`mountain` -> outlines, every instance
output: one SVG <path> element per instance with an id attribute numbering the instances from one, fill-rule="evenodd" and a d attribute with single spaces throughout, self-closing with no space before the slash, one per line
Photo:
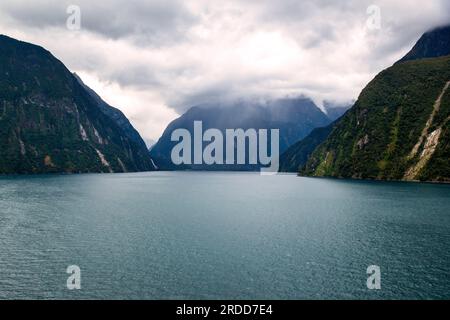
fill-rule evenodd
<path id="1" fill-rule="evenodd" d="M 444 48 L 449 39 L 447 35 L 448 28 L 441 28 L 425 34 L 407 57 L 376 76 L 361 93 L 354 106 L 336 122 L 329 136 L 314 150 L 301 171 L 301 175 L 366 179 L 435 181 L 450 182 L 450 57 Z M 442 57 L 434 57 L 438 54 L 447 54 Z"/>
<path id="2" fill-rule="evenodd" d="M 330 103 L 332 102 L 325 101 L 324 104 L 324 108 L 328 117 L 331 121 L 334 121 L 341 117 L 352 105 L 354 103 L 350 104 L 346 104 L 342 105 L 336 104 Z"/>
<path id="3" fill-rule="evenodd" d="M 306 136 L 316 127 L 326 126 L 331 120 L 308 98 L 301 97 L 294 99 L 284 99 L 276 100 L 265 103 L 252 103 L 242 102 L 219 106 L 205 105 L 191 108 L 179 118 L 170 123 L 159 140 L 151 149 L 151 156 L 159 168 L 169 170 L 254 170 L 258 169 L 259 165 L 234 165 L 230 166 L 222 165 L 185 165 L 175 166 L 171 160 L 171 150 L 177 143 L 170 140 L 172 132 L 180 127 L 186 129 L 193 134 L 193 121 L 202 121 L 204 130 L 211 128 L 218 128 L 224 135 L 225 129 L 280 129 L 280 153 L 285 151 L 289 146 Z"/>
<path id="4" fill-rule="evenodd" d="M 280 157 L 280 172 L 298 172 L 306 163 L 309 157 L 319 144 L 320 145 L 326 139 L 333 129 L 335 124 L 335 121 L 344 115 L 351 106 L 352 105 L 340 105 L 325 101 L 324 103 L 324 107 L 328 117 L 333 123 L 329 124 L 328 126 L 314 129 L 308 136 L 290 146 Z"/>
<path id="5" fill-rule="evenodd" d="M 401 62 L 426 58 L 432 58 L 450 55 L 450 26 L 445 26 L 433 30 L 424 34 L 418 41 L 412 49 L 412 50 L 405 55 L 399 62 Z"/>
<path id="6" fill-rule="evenodd" d="M 1 35 L 0 42 L 0 147 L 2 154 L 0 161 L 0 174 L 66 172 L 70 173 L 87 172 L 117 172 L 154 170 L 152 161 L 145 146 L 132 130 L 131 126 L 124 116 L 115 109 L 110 108 L 91 90 L 86 88 L 64 65 L 46 50 L 38 46 L 23 42 Z"/>
<path id="7" fill-rule="evenodd" d="M 325 101 L 324 105 L 328 118 L 334 122 L 324 127 L 320 127 L 315 129 L 307 136 L 289 147 L 280 157 L 280 172 L 298 172 L 301 167 L 305 165 L 309 157 L 318 145 L 319 145 L 328 137 L 335 125 L 335 121 L 341 117 L 351 106 L 347 105 L 336 105 Z"/>
<path id="8" fill-rule="evenodd" d="M 144 141 L 136 129 L 132 125 L 123 113 L 118 109 L 107 104 L 96 92 L 86 85 L 78 75 L 76 73 L 72 74 L 96 102 L 101 111 L 110 118 L 122 129 L 126 136 L 137 144 L 141 147 L 147 147 Z"/>
<path id="9" fill-rule="evenodd" d="M 298 172 L 301 167 L 305 165 L 308 159 L 317 146 L 321 144 L 329 135 L 334 127 L 334 122 L 328 126 L 314 129 L 308 136 L 292 145 L 281 155 L 280 160 L 280 172 Z"/>

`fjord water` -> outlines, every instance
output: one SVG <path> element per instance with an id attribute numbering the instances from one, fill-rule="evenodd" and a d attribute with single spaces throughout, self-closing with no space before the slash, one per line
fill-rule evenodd
<path id="1" fill-rule="evenodd" d="M 0 178 L 0 299 L 52 298 L 73 299 L 295 299 L 422 299 L 450 299 L 450 185 L 349 181 L 302 178 L 291 175 L 263 176 L 251 173 L 231 173 L 157 172 L 152 173 L 60 176 L 25 176 Z M 68 290 L 66 269 L 70 264 L 81 267 L 81 290 Z M 370 264 L 381 267 L 381 290 L 368 290 L 366 269 Z"/>

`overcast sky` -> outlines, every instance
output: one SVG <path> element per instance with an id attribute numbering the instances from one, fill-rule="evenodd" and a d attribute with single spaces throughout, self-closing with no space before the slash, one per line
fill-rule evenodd
<path id="1" fill-rule="evenodd" d="M 0 4 L 0 33 L 22 40 L 41 45 L 48 49 L 72 71 L 77 72 L 83 80 L 112 105 L 122 110 L 129 118 L 147 142 L 157 140 L 168 123 L 193 105 L 233 99 L 265 99 L 306 94 L 319 105 L 325 100 L 343 102 L 356 99 L 362 88 L 381 70 L 391 65 L 409 50 L 422 33 L 436 26 L 450 22 L 450 0 L 388 0 L 378 1 L 352 0 L 348 1 L 326 0 L 226 0 L 129 0 L 125 1 L 59 0 L 2 0 Z M 71 3 L 81 8 L 81 30 L 72 30 L 65 25 L 68 18 L 67 9 Z M 375 26 L 376 14 L 371 5 L 380 7 L 380 29 Z"/>

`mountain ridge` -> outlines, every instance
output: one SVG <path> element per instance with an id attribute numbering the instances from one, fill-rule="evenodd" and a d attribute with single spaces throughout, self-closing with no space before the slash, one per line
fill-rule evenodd
<path id="1" fill-rule="evenodd" d="M 47 50 L 42 47 L 1 35 L 0 40 L 0 111 L 0 148 L 2 155 L 0 162 L 0 173 L 5 174 L 28 173 L 60 173 L 148 171 L 154 169 L 147 150 L 128 137 L 120 126 L 99 108 L 98 103 L 65 66 Z"/>

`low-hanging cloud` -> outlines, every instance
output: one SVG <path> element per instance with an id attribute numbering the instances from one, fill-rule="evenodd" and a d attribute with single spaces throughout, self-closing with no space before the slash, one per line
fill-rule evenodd
<path id="1" fill-rule="evenodd" d="M 5 0 L 0 3 L 0 29 L 2 33 L 46 47 L 66 64 L 69 68 L 82 76 L 84 81 L 95 89 L 110 103 L 122 109 L 146 139 L 156 140 L 168 122 L 191 106 L 204 103 L 212 104 L 234 99 L 268 99 L 306 94 L 320 104 L 325 100 L 340 102 L 353 100 L 376 73 L 389 66 L 407 52 L 422 33 L 434 27 L 450 22 L 450 3 L 446 0 L 417 1 L 389 0 L 370 1 L 362 0 L 335 1 L 331 0 L 272 0 L 249 1 L 242 0 L 214 1 L 201 0 L 101 1 L 43 0 L 37 1 Z M 72 3 L 81 8 L 81 30 L 73 31 L 66 28 L 67 8 Z M 372 5 L 380 7 L 381 28 L 373 30 L 367 27 L 367 8 Z"/>

